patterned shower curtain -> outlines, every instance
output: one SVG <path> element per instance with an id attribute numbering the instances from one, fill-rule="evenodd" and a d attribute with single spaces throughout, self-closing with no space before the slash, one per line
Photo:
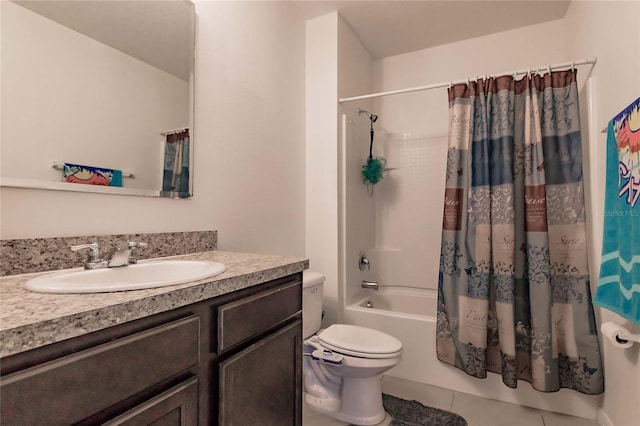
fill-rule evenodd
<path id="1" fill-rule="evenodd" d="M 190 145 L 189 130 L 186 129 L 181 131 L 167 134 L 165 148 L 163 178 L 161 196 L 172 198 L 188 198 L 192 195 L 189 192 L 189 179 L 190 171 L 189 167 L 190 161 Z"/>
<path id="2" fill-rule="evenodd" d="M 568 388 L 587 394 L 603 393 L 603 372 L 590 291 L 587 261 L 582 175 L 582 160 L 576 70 L 528 76 L 516 81 L 511 75 L 455 85 L 449 89 L 450 126 L 438 293 L 437 358 L 478 378 L 485 378 L 488 371 L 499 373 L 507 386 L 515 388 L 519 379 L 530 382 L 536 390 L 547 392 Z"/>

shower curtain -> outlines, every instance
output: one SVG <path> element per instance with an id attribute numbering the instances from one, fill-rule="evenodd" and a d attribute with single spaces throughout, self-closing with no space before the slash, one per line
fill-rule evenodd
<path id="1" fill-rule="evenodd" d="M 449 89 L 450 123 L 438 294 L 437 335 L 437 353 L 439 360 L 454 366 L 477 378 L 485 378 L 488 371 L 499 373 L 507 386 L 515 388 L 518 380 L 529 381 L 536 390 L 547 392 L 568 388 L 587 394 L 603 393 L 603 372 L 589 285 L 586 246 L 581 144 L 576 70 L 529 75 L 517 81 L 511 75 L 455 85 Z"/>
<path id="2" fill-rule="evenodd" d="M 187 129 L 181 131 L 167 134 L 166 139 L 164 158 L 163 176 L 161 196 L 172 198 L 188 198 L 192 195 L 189 192 L 189 177 L 190 171 L 189 167 L 190 161 L 190 145 L 189 130 Z"/>

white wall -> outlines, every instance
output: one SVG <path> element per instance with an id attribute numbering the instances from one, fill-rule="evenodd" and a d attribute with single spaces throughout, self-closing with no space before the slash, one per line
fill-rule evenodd
<path id="1" fill-rule="evenodd" d="M 324 274 L 326 279 L 323 290 L 323 309 L 327 312 L 323 323 L 330 324 L 338 321 L 339 302 L 338 283 L 338 205 L 337 190 L 338 146 L 337 142 L 338 128 L 338 115 L 336 99 L 338 91 L 338 14 L 335 12 L 307 21 L 306 26 L 306 209 L 306 255 L 310 261 L 310 269 Z"/>
<path id="2" fill-rule="evenodd" d="M 196 171 L 195 194 L 207 194 L 210 198 L 204 212 L 221 232 L 221 249 L 303 255 L 305 236 L 305 22 L 294 5 L 284 2 L 223 2 L 197 2 L 199 45 L 197 50 L 195 126 L 196 130 Z"/>
<path id="3" fill-rule="evenodd" d="M 136 179 L 122 179 L 125 187 L 160 190 L 162 181 L 163 139 L 161 132 L 189 125 L 190 94 L 189 83 L 9 1 L 1 3 L 3 40 L 2 49 L 2 176 L 7 177 L 61 182 L 63 173 L 50 167 L 54 161 L 89 165 L 135 172 Z"/>
<path id="4" fill-rule="evenodd" d="M 378 60 L 374 64 L 374 90 L 392 90 L 462 79 L 505 71 L 557 62 L 566 60 L 564 34 L 564 22 L 558 20 L 444 45 Z M 436 134 L 446 134 L 448 130 L 448 105 L 446 88 L 380 98 L 381 106 L 381 117 L 388 132 L 404 132 Z"/>
<path id="5" fill-rule="evenodd" d="M 447 150 L 448 116 L 447 87 L 438 89 L 377 98 L 373 108 L 381 114 L 378 123 L 388 132 L 387 139 L 380 147 L 388 162 L 388 167 L 396 169 L 387 173 L 376 195 L 376 248 L 373 252 L 372 264 L 378 269 L 382 284 L 437 289 L 442 217 L 442 204 Z M 557 20 L 550 22 L 381 59 L 374 62 L 374 93 L 462 79 L 472 76 L 491 74 L 513 69 L 567 61 L 564 40 L 564 21 Z"/>
<path id="6" fill-rule="evenodd" d="M 568 53 L 572 58 L 597 56 L 598 61 L 591 71 L 590 86 L 583 86 L 580 95 L 593 91 L 593 122 L 589 127 L 591 134 L 589 140 L 590 162 L 585 165 L 590 181 L 586 194 L 591 209 L 592 237 L 592 284 L 597 282 L 602 241 L 602 227 L 604 211 L 604 202 L 606 143 L 606 135 L 601 133 L 609 120 L 640 95 L 640 2 L 606 1 L 572 1 L 564 20 Z M 601 419 L 604 423 L 619 426 L 637 425 L 640 421 L 640 344 L 626 350 L 615 349 L 606 340 L 602 345 L 605 367 L 605 391 Z M 626 320 L 604 309 L 598 309 L 601 321 L 614 321 L 623 325 L 629 324 Z M 640 332 L 640 328 L 631 326 L 631 331 Z"/>
<path id="7" fill-rule="evenodd" d="M 307 133 L 307 222 L 306 245 L 311 269 L 323 273 L 326 277 L 323 289 L 324 326 L 340 321 L 342 313 L 340 308 L 351 294 L 359 290 L 361 279 L 374 279 L 366 272 L 360 272 L 357 265 L 359 251 L 371 246 L 374 236 L 371 231 L 373 223 L 373 201 L 369 196 L 360 176 L 360 168 L 368 155 L 369 137 L 369 119 L 364 115 L 358 115 L 358 108 L 370 109 L 370 102 L 351 103 L 337 107 L 337 98 L 370 92 L 371 87 L 371 58 L 346 22 L 335 12 L 307 21 L 306 45 Z"/>
<path id="8" fill-rule="evenodd" d="M 219 229 L 219 249 L 227 250 L 283 254 L 303 256 L 305 252 L 305 210 L 304 55 L 305 23 L 294 5 L 282 2 L 196 2 L 197 30 L 194 134 L 195 146 L 194 199 L 179 200 L 10 188 L 0 188 L 0 235 L 3 239 L 81 235 Z"/>

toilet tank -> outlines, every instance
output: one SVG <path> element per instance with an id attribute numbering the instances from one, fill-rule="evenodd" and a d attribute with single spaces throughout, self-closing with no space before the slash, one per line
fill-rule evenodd
<path id="1" fill-rule="evenodd" d="M 317 332 L 321 327 L 322 313 L 322 290 L 325 277 L 323 274 L 311 271 L 304 271 L 303 274 L 303 325 L 303 337 L 306 338 L 311 336 Z"/>

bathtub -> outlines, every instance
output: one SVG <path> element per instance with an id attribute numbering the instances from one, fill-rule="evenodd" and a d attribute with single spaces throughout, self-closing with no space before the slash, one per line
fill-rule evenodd
<path id="1" fill-rule="evenodd" d="M 443 386 L 434 382 L 433 372 L 439 363 L 435 355 L 436 308 L 437 294 L 435 290 L 415 289 L 404 287 L 381 286 L 378 291 L 367 290 L 359 293 L 352 304 L 347 306 L 344 313 L 344 322 L 347 323 L 376 329 L 392 335 L 402 341 L 403 347 L 402 362 L 387 373 L 389 375 L 429 384 Z"/>
<path id="2" fill-rule="evenodd" d="M 584 395 L 571 390 L 563 389 L 557 392 L 548 394 L 535 391 L 528 382 L 518 381 L 518 388 L 512 389 L 504 385 L 499 374 L 489 373 L 487 379 L 477 379 L 437 359 L 435 344 L 436 340 L 436 316 L 437 294 L 435 290 L 388 286 L 384 285 L 377 291 L 364 289 L 354 297 L 351 304 L 347 305 L 344 310 L 343 322 L 379 330 L 392 335 L 403 342 L 402 362 L 385 374 L 456 391 L 484 397 L 595 420 L 601 397 Z"/>

